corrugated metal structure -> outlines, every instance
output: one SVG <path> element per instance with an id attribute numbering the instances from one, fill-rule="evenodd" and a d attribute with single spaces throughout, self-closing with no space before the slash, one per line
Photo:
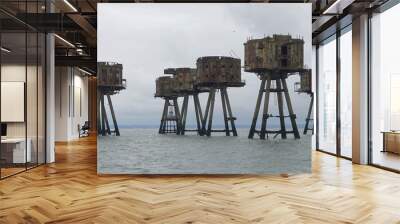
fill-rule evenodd
<path id="1" fill-rule="evenodd" d="M 174 81 L 175 86 L 173 88 L 175 92 L 180 93 L 186 93 L 195 91 L 195 85 L 197 78 L 197 70 L 194 68 L 169 68 L 164 70 L 164 74 L 172 74 L 175 79 L 175 83 Z"/>
<path id="2" fill-rule="evenodd" d="M 118 63 L 112 62 L 98 62 L 97 75 L 97 82 L 98 88 L 102 89 L 103 92 L 107 92 L 109 94 L 115 94 L 122 90 L 126 88 L 126 79 L 123 79 L 122 73 L 123 69 L 123 65 Z"/>
<path id="3" fill-rule="evenodd" d="M 173 76 L 162 76 L 156 79 L 156 90 L 155 97 L 177 97 L 178 95 L 178 94 L 175 90 L 175 88 L 177 81 L 175 77 Z"/>
<path id="4" fill-rule="evenodd" d="M 261 83 L 251 126 L 248 137 L 253 138 L 254 134 L 259 134 L 261 139 L 265 139 L 266 135 L 270 134 L 281 135 L 281 139 L 286 139 L 288 134 L 293 134 L 295 138 L 300 138 L 299 132 L 297 126 L 296 119 L 296 115 L 294 114 L 289 93 L 287 86 L 286 80 L 289 75 L 300 74 L 306 73 L 307 70 L 304 64 L 304 41 L 299 38 L 293 38 L 289 35 L 278 35 L 276 34 L 271 37 L 266 37 L 259 39 L 249 39 L 244 45 L 245 54 L 244 71 L 255 73 L 261 79 Z M 270 93 L 276 93 L 278 105 L 279 115 L 268 114 L 270 97 Z M 267 120 L 271 118 L 279 118 L 280 124 L 280 129 L 274 130 L 267 130 Z M 261 104 L 263 97 L 265 97 L 263 109 L 261 129 L 256 131 L 256 126 Z M 286 125 L 285 118 L 289 118 L 293 130 L 287 130 Z M 286 103 L 288 115 L 284 115 L 284 103 Z M 309 80 L 303 78 L 304 85 Z M 271 84 L 275 81 L 275 88 Z"/>
<path id="5" fill-rule="evenodd" d="M 312 73 L 311 69 L 308 69 L 301 73 L 300 74 L 300 82 L 295 83 L 295 91 L 299 93 L 305 93 L 309 95 L 311 99 L 310 102 L 307 115 L 304 129 L 303 134 L 307 134 L 308 130 L 310 130 L 313 134 L 314 132 L 314 128 L 312 124 L 310 128 L 310 123 L 313 119 L 311 117 L 314 100 L 314 95 L 312 91 Z"/>
<path id="6" fill-rule="evenodd" d="M 162 113 L 159 131 L 160 134 L 173 133 L 180 134 L 180 112 L 178 103 L 177 98 L 180 96 L 175 89 L 177 85 L 177 80 L 175 75 L 169 76 L 165 76 L 161 76 L 156 79 L 156 90 L 155 97 L 163 98 L 164 102 L 164 108 Z"/>
<path id="7" fill-rule="evenodd" d="M 297 39 L 293 38 L 289 35 L 274 35 L 271 37 L 267 37 L 260 39 L 252 39 L 247 41 L 244 45 L 245 49 L 245 53 L 244 70 L 248 72 L 261 72 L 267 70 L 294 70 L 303 69 L 304 64 L 303 60 L 304 50 L 304 41 L 301 39 Z"/>
<path id="8" fill-rule="evenodd" d="M 197 77 L 198 75 L 197 84 L 199 86 L 207 86 L 211 87 L 216 86 L 233 87 L 240 86 L 244 86 L 244 83 L 241 79 L 241 60 L 237 58 L 228 57 L 220 56 L 208 56 L 198 58 L 196 63 L 197 69 Z"/>
<path id="9" fill-rule="evenodd" d="M 312 76 L 311 69 L 309 69 L 301 73 L 300 74 L 300 82 L 295 83 L 295 91 L 301 93 L 305 93 L 309 94 L 312 93 Z"/>
<path id="10" fill-rule="evenodd" d="M 197 81 L 197 69 L 185 67 L 186 68 L 168 68 L 164 70 L 164 74 L 168 74 L 172 75 L 173 81 L 172 88 L 174 93 L 178 97 L 183 97 L 183 102 L 181 108 L 180 124 L 178 129 L 177 134 L 184 135 L 188 131 L 192 131 L 196 132 L 200 135 L 203 135 L 202 126 L 201 127 L 203 117 L 201 109 L 200 101 L 198 96 L 200 92 L 207 92 L 209 88 L 205 87 L 199 87 L 196 85 Z M 193 100 L 197 124 L 197 129 L 186 129 L 186 124 L 188 108 L 189 100 L 192 96 Z"/>
<path id="11" fill-rule="evenodd" d="M 164 97 L 164 106 L 160 124 L 159 131 L 160 134 L 174 133 L 179 134 L 180 132 L 180 115 L 179 106 L 177 101 L 177 97 Z"/>
<path id="12" fill-rule="evenodd" d="M 227 90 L 228 87 L 242 87 L 246 84 L 241 79 L 241 59 L 222 56 L 207 56 L 198 58 L 196 63 L 198 80 L 197 81 L 196 86 L 201 87 L 209 87 L 209 94 L 202 124 L 203 133 L 210 137 L 212 132 L 225 132 L 226 136 L 230 136 L 231 132 L 235 136 L 237 136 L 237 131 L 235 125 L 236 117 L 233 116 Z M 218 89 L 220 93 L 224 118 L 225 129 L 221 130 L 214 130 L 212 127 L 213 115 L 215 100 L 215 94 Z"/>
<path id="13" fill-rule="evenodd" d="M 202 128 L 201 126 L 203 117 L 200 104 L 199 97 L 199 93 L 208 91 L 208 89 L 203 87 L 196 87 L 197 79 L 197 70 L 194 68 L 190 68 L 186 67 L 184 68 L 170 68 L 164 69 L 164 74 L 171 75 L 169 76 L 159 77 L 164 79 L 157 82 L 156 92 L 156 96 L 163 96 L 167 102 L 170 97 L 173 101 L 173 98 L 183 97 L 183 102 L 181 108 L 179 119 L 179 124 L 176 122 L 177 128 L 176 134 L 184 135 L 188 131 L 196 131 L 199 135 L 203 135 Z M 191 97 L 192 95 L 196 117 L 197 125 L 197 129 L 189 130 L 191 129 L 186 129 L 186 121 L 189 102 L 190 95 Z M 164 132 L 162 128 L 160 128 L 160 133 Z M 162 118 L 161 123 L 165 122 Z"/>
<path id="14" fill-rule="evenodd" d="M 117 94 L 122 90 L 126 89 L 126 79 L 123 78 L 123 65 L 118 63 L 112 62 L 97 62 L 97 86 L 98 108 L 97 112 L 98 122 L 98 134 L 103 136 L 108 135 L 115 133 L 118 137 L 120 134 L 114 111 L 113 105 L 111 99 L 111 95 Z M 105 97 L 107 97 L 109 108 L 114 126 L 114 130 L 110 130 L 110 125 L 108 120 L 107 111 L 105 107 Z"/>

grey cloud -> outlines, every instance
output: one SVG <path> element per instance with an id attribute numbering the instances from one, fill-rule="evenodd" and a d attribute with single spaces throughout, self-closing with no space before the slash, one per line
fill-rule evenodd
<path id="1" fill-rule="evenodd" d="M 155 89 L 155 79 L 162 74 L 165 67 L 195 67 L 196 59 L 201 56 L 214 55 L 239 56 L 243 60 L 244 49 L 243 44 L 249 36 L 257 38 L 276 33 L 289 34 L 303 37 L 305 41 L 305 63 L 311 67 L 311 9 L 309 4 L 257 4 L 99 4 L 98 11 L 98 61 L 116 61 L 122 63 L 124 67 L 124 75 L 128 83 L 128 89 L 112 97 L 118 120 L 125 125 L 157 125 L 160 119 L 162 101 L 153 97 Z M 247 84 L 244 88 L 233 88 L 229 90 L 232 106 L 239 125 L 246 125 L 250 123 L 260 82 L 254 74 L 242 72 Z M 309 99 L 308 95 L 293 93 L 293 86 L 298 77 L 291 77 L 288 83 L 291 92 L 292 102 L 300 124 L 304 121 Z M 220 106 L 216 105 L 216 124 L 220 124 L 222 120 Z M 201 99 L 204 106 L 207 97 L 203 95 Z"/>

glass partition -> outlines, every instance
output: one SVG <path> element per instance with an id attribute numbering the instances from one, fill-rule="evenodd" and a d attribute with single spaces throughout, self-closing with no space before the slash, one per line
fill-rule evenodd
<path id="1" fill-rule="evenodd" d="M 1 143 L 1 154 L 2 168 L 1 172 L 2 178 L 26 170 L 26 162 L 31 162 L 31 151 L 27 150 L 27 146 L 26 135 L 27 131 L 26 118 L 26 87 L 27 69 L 26 62 L 27 58 L 26 37 L 26 32 L 21 32 L 17 33 L 1 33 L 1 45 L 2 49 L 1 64 L 1 107 L 0 105 L 1 115 L 2 136 Z"/>
<path id="2" fill-rule="evenodd" d="M 371 112 L 370 110 L 372 150 L 371 162 L 376 165 L 396 170 L 400 170 L 400 103 L 399 99 L 400 93 L 400 65 L 398 55 L 400 51 L 400 46 L 398 28 L 398 21 L 400 21 L 400 5 L 397 5 L 382 13 L 374 15 L 371 20 L 372 58 L 371 89 Z"/>
<path id="3" fill-rule="evenodd" d="M 38 61 L 37 68 L 38 72 L 37 77 L 37 132 L 37 161 L 39 165 L 45 163 L 46 159 L 46 155 L 45 147 L 46 149 L 45 138 L 45 126 L 46 122 L 45 113 L 45 103 L 46 95 L 45 97 L 46 92 L 45 90 L 46 86 L 45 82 L 46 80 L 45 76 L 46 56 L 46 49 L 45 47 L 46 43 L 45 34 L 41 33 L 38 33 Z"/>
<path id="4" fill-rule="evenodd" d="M 46 58 L 45 47 L 46 42 L 45 35 L 29 25 L 17 20 L 11 16 L 0 12 L 0 45 L 1 49 L 0 66 L 0 83 L 1 96 L 0 101 L 1 140 L 0 149 L 0 177 L 1 179 L 39 165 L 45 163 L 45 60 Z M 0 7 L 5 7 L 8 9 L 15 9 L 17 14 L 26 12 L 33 13 L 43 12 L 44 1 L 9 1 L 0 3 Z"/>
<path id="5" fill-rule="evenodd" d="M 318 130 L 318 149 L 324 151 L 331 153 L 336 153 L 336 83 L 336 36 L 333 36 L 320 45 L 318 49 L 318 93 Z"/>
<path id="6" fill-rule="evenodd" d="M 345 157 L 352 158 L 352 37 L 351 26 L 343 31 L 340 37 L 340 123 L 340 145 L 340 154 Z"/>
<path id="7" fill-rule="evenodd" d="M 38 131 L 38 104 L 37 100 L 38 96 L 38 90 L 37 86 L 38 82 L 38 47 L 37 49 L 38 41 L 38 37 L 37 33 L 33 32 L 27 32 L 27 67 L 26 102 L 27 124 L 27 147 L 28 153 L 30 150 L 30 159 L 27 164 L 28 168 L 36 166 L 37 164 L 38 155 L 37 151 L 38 147 L 38 141 L 37 137 Z"/>

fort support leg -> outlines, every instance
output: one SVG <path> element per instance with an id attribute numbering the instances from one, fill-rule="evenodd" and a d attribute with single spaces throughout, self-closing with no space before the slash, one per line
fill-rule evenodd
<path id="1" fill-rule="evenodd" d="M 205 113 L 204 117 L 202 121 L 202 133 L 205 134 L 206 134 L 206 126 L 209 113 L 209 112 L 211 101 L 212 96 L 211 89 L 208 96 L 208 98 L 206 106 Z"/>
<path id="2" fill-rule="evenodd" d="M 189 96 L 187 95 L 185 96 L 184 97 L 182 108 L 182 110 L 181 125 L 180 134 L 183 135 L 185 134 L 186 123 L 187 115 L 188 106 Z"/>
<path id="3" fill-rule="evenodd" d="M 311 119 L 312 107 L 313 109 L 314 96 L 315 95 L 311 94 L 311 100 L 309 106 L 308 112 L 307 115 L 305 126 L 303 133 L 305 135 L 306 135 L 308 130 L 313 130 L 312 131 L 312 133 L 314 133 L 314 129 L 313 128 L 311 129 L 309 127 L 309 123 Z"/>
<path id="4" fill-rule="evenodd" d="M 170 121 L 169 120 L 165 120 L 165 129 L 164 133 L 169 133 L 170 131 Z"/>
<path id="5" fill-rule="evenodd" d="M 182 105 L 180 109 L 181 111 L 180 110 L 181 114 L 181 117 L 179 118 L 179 122 L 181 126 L 179 127 L 181 127 L 178 131 L 177 134 L 181 135 L 183 125 L 182 127 L 182 124 L 184 117 L 184 113 L 185 107 L 184 109 L 185 105 L 184 106 L 185 102 L 185 99 L 183 99 Z"/>
<path id="6" fill-rule="evenodd" d="M 197 104 L 200 121 L 201 123 L 203 120 L 203 116 L 201 106 L 198 95 L 196 93 L 195 97 Z"/>
<path id="7" fill-rule="evenodd" d="M 225 126 L 225 130 L 226 136 L 230 136 L 230 132 L 228 123 L 227 112 L 225 98 L 225 93 L 223 89 L 222 88 L 220 92 L 222 105 L 223 110 L 224 122 Z"/>
<path id="8" fill-rule="evenodd" d="M 248 137 L 250 139 L 252 139 L 254 135 L 257 121 L 262 98 L 265 87 L 266 80 L 265 77 L 262 77 L 262 82 L 261 82 L 259 91 L 256 103 L 256 105 L 255 109 L 251 126 Z"/>
<path id="9" fill-rule="evenodd" d="M 103 125 L 103 129 L 102 134 L 104 137 L 106 134 L 106 133 L 110 135 L 111 135 L 111 132 L 108 120 L 106 111 L 104 103 L 104 94 L 102 94 L 101 97 L 102 116 L 103 122 L 102 120 Z"/>
<path id="10" fill-rule="evenodd" d="M 233 131 L 233 136 L 237 136 L 237 131 L 235 125 L 235 116 L 234 118 L 232 112 L 229 98 L 226 88 L 225 88 L 220 91 L 224 91 L 224 93 L 226 100 L 226 104 L 228 111 L 229 116 L 228 120 L 229 119 L 231 123 L 232 133 Z"/>
<path id="11" fill-rule="evenodd" d="M 165 101 L 167 105 L 167 106 L 164 116 L 165 116 L 164 119 L 164 132 L 162 133 L 168 133 L 170 127 L 169 126 L 168 113 L 168 109 L 170 105 L 170 100 L 168 99 L 169 100 L 165 100 Z"/>
<path id="12" fill-rule="evenodd" d="M 101 106 L 101 94 L 99 90 L 97 90 L 97 129 L 98 135 L 101 135 L 102 134 L 103 126 L 102 128 L 102 123 Z"/>
<path id="13" fill-rule="evenodd" d="M 105 134 L 104 123 L 102 107 L 102 95 L 100 92 L 98 95 L 98 123 L 99 123 L 98 127 L 99 131 L 98 129 L 98 134 L 104 136 Z"/>
<path id="14" fill-rule="evenodd" d="M 170 131 L 170 121 L 168 120 L 166 120 L 166 125 L 165 123 L 166 127 L 166 129 L 165 127 L 166 131 L 165 133 L 169 133 Z"/>
<path id="15" fill-rule="evenodd" d="M 111 135 L 111 131 L 108 119 L 108 117 L 105 113 L 105 117 L 103 118 L 105 118 L 106 128 L 106 133 L 109 135 Z"/>
<path id="16" fill-rule="evenodd" d="M 211 97 L 210 107 L 209 116 L 207 132 L 207 136 L 211 136 L 212 125 L 213 115 L 215 100 L 215 91 L 216 91 L 215 89 L 211 89 L 210 93 Z"/>
<path id="17" fill-rule="evenodd" d="M 173 100 L 175 113 L 176 119 L 175 118 L 176 122 L 176 133 L 179 134 L 181 129 L 181 125 L 180 123 L 181 119 L 178 102 L 177 103 L 177 98 L 174 98 Z"/>
<path id="18" fill-rule="evenodd" d="M 164 134 L 165 132 L 165 123 L 166 115 L 168 108 L 168 104 L 166 98 L 164 101 L 164 106 L 161 118 L 159 130 L 159 134 Z"/>
<path id="19" fill-rule="evenodd" d="M 265 90 L 264 106 L 263 111 L 261 128 L 260 133 L 260 139 L 265 139 L 266 130 L 268 115 L 269 100 L 270 94 L 271 81 L 271 77 L 269 75 L 267 78 L 267 82 Z"/>
<path id="20" fill-rule="evenodd" d="M 280 122 L 281 129 L 280 132 L 282 140 L 287 138 L 286 131 L 284 114 L 283 109 L 283 98 L 282 91 L 281 80 L 280 79 L 276 79 L 277 94 L 278 100 L 278 106 Z"/>
<path id="21" fill-rule="evenodd" d="M 107 97 L 110 108 L 112 118 L 114 126 L 116 136 L 120 136 L 119 128 L 117 123 L 115 115 L 113 106 L 110 95 L 107 94 Z"/>
<path id="22" fill-rule="evenodd" d="M 179 121 L 181 126 L 179 127 L 181 127 L 179 131 L 178 130 L 178 134 L 180 134 L 180 135 L 184 132 L 183 130 L 184 128 L 183 123 L 185 112 L 185 98 L 184 96 L 183 100 L 181 108 L 180 107 L 181 116 Z"/>
<path id="23" fill-rule="evenodd" d="M 198 97 L 198 95 L 196 94 L 193 95 L 193 100 L 194 104 L 196 117 L 197 127 L 197 131 L 200 136 L 202 135 L 202 119 L 201 109 Z"/>
<path id="24" fill-rule="evenodd" d="M 103 102 L 104 112 L 104 116 L 106 127 L 106 131 L 108 135 L 111 135 L 111 131 L 110 124 L 109 122 L 107 113 L 104 102 L 105 101 L 104 97 L 105 97 L 103 94 Z"/>
<path id="25" fill-rule="evenodd" d="M 300 136 L 297 125 L 296 120 L 296 115 L 294 114 L 292 106 L 290 97 L 287 86 L 285 78 L 281 78 L 282 86 L 283 84 L 284 92 L 285 96 L 288 110 L 289 114 L 289 116 L 292 126 L 295 138 L 298 139 L 300 138 Z"/>

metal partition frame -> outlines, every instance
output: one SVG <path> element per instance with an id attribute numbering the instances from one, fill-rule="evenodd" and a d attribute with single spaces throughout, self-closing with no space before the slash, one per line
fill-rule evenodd
<path id="1" fill-rule="evenodd" d="M 328 39 L 334 34 L 327 35 L 328 32 L 322 33 L 323 39 L 321 37 L 317 37 L 316 48 L 316 113 L 316 150 L 325 153 L 335 156 L 350 160 L 352 160 L 351 158 L 341 155 L 340 141 L 341 143 L 340 135 L 341 131 L 340 120 L 340 74 L 340 36 L 347 32 L 351 22 L 349 24 L 349 18 L 346 17 L 342 19 L 347 20 L 346 25 L 344 28 L 339 25 L 335 24 L 336 28 L 330 27 L 336 29 L 337 59 L 336 65 L 337 71 L 337 84 L 336 100 L 337 104 L 336 113 L 337 131 L 336 144 L 337 148 L 336 153 L 327 152 L 319 148 L 319 98 L 318 100 L 319 84 L 319 50 L 318 52 L 319 45 Z M 371 21 L 373 13 L 382 13 L 387 10 L 400 3 L 400 0 L 388 0 L 379 7 L 365 11 L 368 15 L 368 29 L 367 33 L 368 45 L 367 68 L 368 90 L 368 153 L 368 165 L 394 172 L 400 173 L 400 170 L 394 169 L 373 163 L 373 153 L 372 130 L 372 104 L 371 99 L 372 90 L 371 86 L 372 70 L 371 66 L 372 64 L 371 57 L 372 59 L 372 36 Z M 332 34 L 332 30 L 328 31 Z M 349 15 L 350 19 L 351 15 Z"/>
<path id="2" fill-rule="evenodd" d="M 400 174 L 400 170 L 395 169 L 378 164 L 374 164 L 373 159 L 373 155 L 372 120 L 372 65 L 372 23 L 373 13 L 382 13 L 400 3 L 400 0 L 388 0 L 383 4 L 373 10 L 368 11 L 368 23 L 367 27 L 368 27 L 367 33 L 368 49 L 367 61 L 368 61 L 367 77 L 368 83 L 368 106 L 367 104 L 368 110 L 368 164 L 375 167 Z"/>
<path id="3" fill-rule="evenodd" d="M 344 34 L 351 31 L 351 26 L 352 24 L 347 21 L 345 27 L 336 26 L 336 32 L 330 35 L 319 41 L 316 45 L 316 116 L 315 114 L 316 120 L 316 150 L 325 153 L 335 156 L 349 160 L 353 160 L 352 159 L 341 154 L 341 128 L 340 105 L 341 101 L 340 92 L 341 71 L 340 60 L 341 60 L 340 55 L 340 37 Z M 319 102 L 320 104 L 319 95 L 319 81 L 320 83 L 319 76 L 320 72 L 319 59 L 320 59 L 319 52 L 320 45 L 331 41 L 336 41 L 336 102 L 336 153 L 329 152 L 325 150 L 320 148 L 319 139 L 320 135 L 319 124 Z M 350 19 L 347 16 L 346 20 Z M 331 37 L 335 36 L 335 38 Z"/>
<path id="4" fill-rule="evenodd" d="M 47 72 L 47 56 L 46 58 L 47 50 L 47 33 L 45 33 L 35 29 L 27 24 L 22 22 L 23 24 L 24 30 L 16 31 L 22 35 L 25 35 L 24 45 L 25 57 L 25 84 L 24 103 L 25 141 L 25 168 L 22 170 L 6 176 L 2 173 L 3 169 L 0 165 L 0 180 L 13 176 L 47 163 L 47 155 L 46 151 L 47 145 L 47 124 L 46 120 L 47 116 L 46 112 L 47 80 L 46 82 Z M 35 65 L 37 69 L 33 72 L 36 74 L 36 88 L 35 86 L 36 96 L 36 121 L 31 125 L 37 125 L 32 127 L 36 130 L 36 136 L 32 136 L 32 138 L 36 138 L 36 161 L 28 166 L 27 157 L 28 159 L 27 151 L 28 143 L 28 124 L 27 99 L 28 95 L 27 91 L 28 73 L 28 34 L 32 34 L 36 39 L 35 44 L 36 44 L 34 52 L 36 53 Z M 41 79 L 43 91 L 41 93 L 42 109 L 44 114 L 39 115 L 39 66 L 42 65 L 42 81 Z M 39 150 L 39 121 L 42 122 L 42 141 L 41 150 Z M 5 31 L 0 28 L 0 44 L 2 47 L 2 36 L 6 33 L 15 33 L 13 32 Z M 4 59 L 1 52 L 0 55 L 0 83 L 2 78 L 1 69 Z M 39 3 L 44 1 L 36 1 L 32 3 L 37 3 L 37 11 L 39 8 Z M 43 153 L 43 158 L 39 161 L 39 152 Z M 1 159 L 2 148 L 0 143 L 0 157 Z M 40 56 L 44 62 L 40 63 L 39 61 Z M 39 41 L 41 41 L 42 46 L 40 47 Z M 25 11 L 27 10 L 27 6 L 25 4 Z M 21 3 L 26 3 L 29 1 L 24 1 Z M 0 92 L 0 102 L 1 100 L 1 91 Z M 0 115 L 0 124 L 1 122 L 1 113 Z M 11 17 L 11 14 L 6 14 Z M 18 22 L 21 22 L 19 19 Z M 0 109 L 1 111 L 1 104 Z M 0 89 L 1 90 L 1 84 Z"/>

